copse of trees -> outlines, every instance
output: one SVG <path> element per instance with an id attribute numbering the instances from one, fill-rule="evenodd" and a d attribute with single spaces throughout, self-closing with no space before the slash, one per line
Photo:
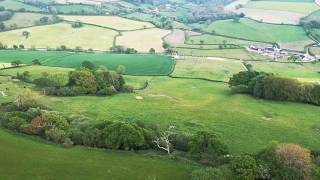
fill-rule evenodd
<path id="1" fill-rule="evenodd" d="M 130 93 L 133 92 L 133 88 L 125 83 L 125 81 L 122 75 L 125 73 L 125 68 L 119 65 L 118 72 L 110 71 L 106 68 L 100 68 L 96 70 L 94 65 L 89 61 L 84 61 L 81 66 L 84 66 L 73 71 L 70 71 L 68 75 L 60 74 L 46 75 L 41 76 L 43 77 L 38 78 L 33 81 L 38 87 L 43 89 L 48 95 L 65 96 L 90 95 L 101 95 L 99 96 L 113 95 L 120 92 Z"/>
<path id="2" fill-rule="evenodd" d="M 252 95 L 255 97 L 265 99 L 284 101 L 289 101 L 309 103 L 311 104 L 320 105 L 320 85 L 315 83 L 302 83 L 297 80 L 293 79 L 274 76 L 273 74 L 269 74 L 261 72 L 249 71 L 244 71 L 232 76 L 229 81 L 229 85 L 233 92 L 238 93 L 247 93 Z"/>

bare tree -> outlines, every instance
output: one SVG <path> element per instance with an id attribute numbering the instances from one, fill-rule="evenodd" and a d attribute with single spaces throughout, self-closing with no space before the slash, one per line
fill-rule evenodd
<path id="1" fill-rule="evenodd" d="M 174 136 L 174 132 L 172 132 L 172 128 L 173 129 L 176 127 L 172 125 L 167 129 L 167 130 L 163 132 L 157 137 L 156 137 L 154 141 L 153 141 L 158 148 L 161 149 L 165 150 L 169 155 L 171 152 L 171 139 L 170 139 L 173 134 Z"/>

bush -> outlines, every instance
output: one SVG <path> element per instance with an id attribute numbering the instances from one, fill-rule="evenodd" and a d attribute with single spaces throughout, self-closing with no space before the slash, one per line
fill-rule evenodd
<path id="1" fill-rule="evenodd" d="M 63 130 L 56 128 L 58 127 L 55 127 L 45 130 L 45 136 L 47 139 L 48 140 L 53 141 L 55 143 L 63 143 L 65 140 L 67 136 L 66 132 Z"/>
<path id="2" fill-rule="evenodd" d="M 259 176 L 259 168 L 254 158 L 248 155 L 244 155 L 242 156 L 238 156 L 234 158 L 231 162 L 230 166 L 233 174 L 233 177 L 240 180 L 253 180 Z"/>
<path id="3" fill-rule="evenodd" d="M 125 84 L 125 85 L 122 86 L 120 90 L 121 92 L 128 93 L 132 93 L 133 91 L 133 87 Z"/>
<path id="4" fill-rule="evenodd" d="M 213 168 L 209 167 L 207 168 L 200 169 L 198 170 L 194 170 L 191 175 L 191 179 L 194 180 L 221 180 L 226 179 L 223 173 L 220 169 L 216 168 Z"/>
<path id="5" fill-rule="evenodd" d="M 201 158 L 205 157 L 208 158 L 216 158 L 223 155 L 226 155 L 228 152 L 226 145 L 222 143 L 218 137 L 214 134 L 206 131 L 199 131 L 194 135 L 192 136 L 190 144 L 191 150 L 190 148 L 190 153 L 194 155 L 198 156 Z"/>

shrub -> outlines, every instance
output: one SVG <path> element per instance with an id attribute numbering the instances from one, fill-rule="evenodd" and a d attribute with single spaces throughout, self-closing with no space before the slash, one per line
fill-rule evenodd
<path id="1" fill-rule="evenodd" d="M 244 155 L 242 156 L 238 156 L 236 157 L 232 160 L 230 165 L 233 175 L 236 179 L 243 180 L 253 180 L 259 176 L 259 168 L 254 158 L 248 155 Z"/>
<path id="2" fill-rule="evenodd" d="M 63 130 L 56 128 L 58 127 L 55 127 L 45 130 L 45 137 L 49 140 L 54 142 L 55 143 L 63 143 L 65 140 L 67 136 L 66 132 Z"/>
<path id="3" fill-rule="evenodd" d="M 224 145 L 216 135 L 212 133 L 205 131 L 200 131 L 193 135 L 191 139 L 190 146 L 191 147 L 190 152 L 195 155 L 198 155 L 200 158 L 203 157 L 215 158 L 222 155 L 226 155 L 228 152 L 226 145 Z"/>
<path id="4" fill-rule="evenodd" d="M 192 180 L 221 180 L 226 179 L 223 173 L 220 169 L 216 168 L 213 168 L 210 167 L 206 168 L 195 170 L 192 172 L 191 177 Z"/>
<path id="5" fill-rule="evenodd" d="M 133 91 L 133 87 L 125 84 L 121 87 L 120 91 L 126 93 L 132 93 Z"/>

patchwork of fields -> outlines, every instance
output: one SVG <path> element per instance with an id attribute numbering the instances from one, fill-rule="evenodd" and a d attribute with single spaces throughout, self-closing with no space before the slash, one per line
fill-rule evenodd
<path id="1" fill-rule="evenodd" d="M 102 66 L 106 66 L 109 70 L 116 70 L 119 65 L 122 65 L 126 67 L 126 74 L 135 75 L 167 75 L 172 71 L 174 63 L 171 57 L 167 56 L 143 55 L 135 55 L 117 54 L 95 53 L 75 53 L 63 52 L 51 51 L 47 52 L 43 51 L 10 51 L 0 51 L 0 62 L 10 62 L 14 60 L 21 60 L 23 64 L 32 64 L 32 60 L 37 59 L 44 65 L 48 66 L 73 68 L 80 67 L 82 62 L 86 60 L 90 61 L 95 64 L 96 67 Z"/>
<path id="2" fill-rule="evenodd" d="M 23 8 L 24 9 L 29 11 L 33 11 L 38 12 L 36 11 L 41 11 L 41 9 L 37 7 L 25 4 L 16 0 L 3 0 L 5 1 L 0 1 L 0 6 L 2 6 L 6 9 L 15 10 L 19 10 Z"/>
<path id="3" fill-rule="evenodd" d="M 4 25 L 8 28 L 10 29 L 10 27 L 18 27 L 16 28 L 28 27 L 36 25 L 40 20 L 40 18 L 44 17 L 48 17 L 49 21 L 51 20 L 52 16 L 50 15 L 46 15 L 34 13 L 15 13 L 13 17 L 9 20 L 8 21 L 4 21 Z"/>

